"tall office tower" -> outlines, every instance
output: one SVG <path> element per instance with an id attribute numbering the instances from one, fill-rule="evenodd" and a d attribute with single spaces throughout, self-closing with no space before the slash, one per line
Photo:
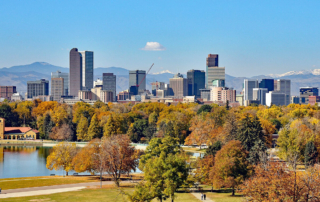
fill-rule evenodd
<path id="1" fill-rule="evenodd" d="M 112 73 L 103 73 L 103 88 L 102 88 L 103 90 L 112 91 L 113 93 L 113 101 L 117 100 L 116 99 L 116 75 L 115 75 Z"/>
<path id="2" fill-rule="evenodd" d="M 272 105 L 277 105 L 279 106 L 286 105 L 285 100 L 285 96 L 287 96 L 283 93 L 271 91 L 267 93 L 266 94 L 266 105 L 270 107 Z"/>
<path id="3" fill-rule="evenodd" d="M 270 91 L 274 91 L 274 79 L 262 79 L 262 80 L 259 84 L 259 88 L 267 88 L 269 92 Z"/>
<path id="4" fill-rule="evenodd" d="M 63 96 L 65 91 L 64 87 L 65 81 L 64 83 L 64 78 L 51 78 L 51 94 L 53 101 L 60 101 L 61 97 L 62 96 Z"/>
<path id="5" fill-rule="evenodd" d="M 175 75 L 174 74 L 174 78 L 170 78 L 170 87 L 172 90 L 175 98 L 181 98 L 188 95 L 188 82 L 186 78 L 183 78 L 183 75 L 179 73 Z"/>
<path id="6" fill-rule="evenodd" d="M 291 92 L 291 80 L 282 79 L 278 79 L 277 82 L 277 91 L 281 93 L 284 93 L 285 95 L 285 105 L 289 105 L 290 104 Z"/>
<path id="7" fill-rule="evenodd" d="M 244 101 L 249 100 L 253 100 L 253 88 L 258 88 L 258 80 L 256 80 L 244 79 Z"/>
<path id="8" fill-rule="evenodd" d="M 301 87 L 300 90 L 300 104 L 309 104 L 309 96 L 317 96 L 319 95 L 319 91 L 317 87 Z"/>
<path id="9" fill-rule="evenodd" d="M 151 83 L 152 91 L 151 93 L 155 96 L 159 96 L 157 94 L 157 90 L 165 90 L 165 83 L 163 82 L 153 82 Z"/>
<path id="10" fill-rule="evenodd" d="M 49 81 L 44 79 L 40 79 L 42 80 L 32 81 L 27 81 L 27 98 L 32 98 L 38 96 L 48 96 L 49 94 Z"/>
<path id="11" fill-rule="evenodd" d="M 268 88 L 253 88 L 253 100 L 255 100 L 260 101 L 258 102 L 262 105 L 266 105 L 266 93 L 270 92 L 268 90 Z"/>
<path id="12" fill-rule="evenodd" d="M 201 96 L 200 89 L 204 89 L 205 87 L 205 72 L 200 70 L 190 70 L 187 72 L 188 86 L 188 95 L 191 96 L 195 95 L 196 98 L 200 98 Z"/>
<path id="13" fill-rule="evenodd" d="M 140 86 L 136 88 L 137 94 L 144 93 L 144 92 L 146 88 L 146 79 L 143 78 L 146 76 L 146 71 L 142 70 L 132 70 L 134 71 L 129 71 L 129 89 L 133 86 Z M 142 82 L 140 85 L 141 80 Z"/>
<path id="14" fill-rule="evenodd" d="M 69 73 L 70 77 L 69 82 L 69 95 L 71 95 L 77 97 L 78 97 L 78 93 L 81 89 L 82 91 L 82 57 L 77 48 L 73 48 L 70 52 L 69 61 Z"/>
<path id="15" fill-rule="evenodd" d="M 63 84 L 64 92 L 63 90 L 63 95 L 66 96 L 68 95 L 69 83 L 69 74 L 67 73 L 63 73 L 59 71 L 55 72 L 52 72 L 51 74 L 51 78 L 63 78 L 64 82 Z"/>
<path id="16" fill-rule="evenodd" d="M 15 93 L 16 93 L 16 86 L 0 86 L 0 98 L 4 98 L 10 100 L 12 95 Z"/>
<path id="17" fill-rule="evenodd" d="M 213 86 L 213 81 L 218 80 L 223 80 L 222 85 L 221 87 L 225 87 L 225 67 L 218 67 L 218 55 L 216 54 L 209 54 L 206 61 L 206 76 L 205 81 L 206 79 L 206 88 L 208 88 L 211 86 Z"/>
<path id="18" fill-rule="evenodd" d="M 94 79 L 93 78 L 94 60 L 94 56 L 93 51 L 79 51 L 82 57 L 82 89 L 85 90 L 90 90 L 92 87 L 93 89 L 93 83 Z"/>

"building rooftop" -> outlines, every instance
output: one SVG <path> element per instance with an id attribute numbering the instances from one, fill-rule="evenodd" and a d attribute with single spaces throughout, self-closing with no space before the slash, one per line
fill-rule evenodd
<path id="1" fill-rule="evenodd" d="M 5 127 L 5 133 L 25 133 L 31 130 L 35 132 L 35 133 L 39 133 L 40 132 L 36 130 L 29 127 Z"/>

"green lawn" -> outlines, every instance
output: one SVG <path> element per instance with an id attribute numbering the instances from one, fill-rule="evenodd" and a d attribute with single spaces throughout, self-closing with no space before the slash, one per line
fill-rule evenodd
<path id="1" fill-rule="evenodd" d="M 64 202 L 74 201 L 79 202 L 118 202 L 127 202 L 128 200 L 126 194 L 121 194 L 120 190 L 115 188 L 112 186 L 104 186 L 104 189 L 87 189 L 79 191 L 68 192 L 48 195 L 36 196 L 30 197 L 8 198 L 4 200 L 7 202 L 23 202 L 27 201 L 34 202 L 51 202 L 55 201 Z M 192 194 L 188 193 L 177 193 L 177 197 L 175 202 L 200 202 L 200 200 L 196 199 Z M 131 194 L 135 188 L 122 186 L 122 191 Z M 157 202 L 156 198 L 153 202 Z M 168 199 L 165 201 L 169 201 Z"/>
<path id="2" fill-rule="evenodd" d="M 52 185 L 71 184 L 87 182 L 94 182 L 99 180 L 99 177 L 95 176 L 90 177 L 74 176 L 63 177 L 61 176 L 46 176 L 42 177 L 35 177 L 15 178 L 8 178 L 0 179 L 0 188 L 3 190 L 10 189 L 14 189 L 31 187 L 48 186 Z"/>
<path id="3" fill-rule="evenodd" d="M 231 193 L 224 193 L 212 192 L 208 192 L 206 193 L 207 197 L 216 202 L 240 202 L 244 201 L 244 199 L 241 195 L 237 194 L 234 195 L 236 196 L 232 196 Z"/>

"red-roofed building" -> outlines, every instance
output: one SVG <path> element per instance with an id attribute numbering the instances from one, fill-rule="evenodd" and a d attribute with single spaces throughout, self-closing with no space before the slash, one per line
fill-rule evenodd
<path id="1" fill-rule="evenodd" d="M 5 120 L 4 118 L 0 118 L 0 139 L 39 139 L 39 131 L 36 130 L 29 127 L 5 127 Z"/>

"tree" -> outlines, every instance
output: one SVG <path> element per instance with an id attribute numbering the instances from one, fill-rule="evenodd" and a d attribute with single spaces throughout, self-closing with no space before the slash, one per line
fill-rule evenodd
<path id="1" fill-rule="evenodd" d="M 91 120 L 90 125 L 88 129 L 88 134 L 86 139 L 83 139 L 89 141 L 95 138 L 101 138 L 101 129 L 99 125 L 99 123 L 97 119 L 97 115 L 95 114 L 94 114 Z"/>
<path id="2" fill-rule="evenodd" d="M 49 136 L 53 127 L 54 127 L 54 122 L 52 120 L 50 112 L 48 112 L 44 115 L 42 124 L 41 126 L 41 121 L 38 123 L 40 123 L 39 127 L 40 137 L 43 139 L 49 139 Z"/>
<path id="3" fill-rule="evenodd" d="M 145 138 L 146 136 L 146 130 L 148 127 L 148 121 L 144 119 L 140 119 L 136 121 L 130 126 L 130 127 L 128 131 L 128 135 L 129 135 L 131 141 L 135 143 L 140 142 L 141 140 L 141 138 Z"/>
<path id="4" fill-rule="evenodd" d="M 316 163 L 318 156 L 318 154 L 317 149 L 312 141 L 310 141 L 306 144 L 305 153 L 305 166 L 308 167 L 308 166 L 312 166 Z"/>
<path id="5" fill-rule="evenodd" d="M 250 162 L 252 163 L 256 163 L 256 160 L 260 160 L 257 157 L 257 151 L 253 149 L 254 145 L 257 150 L 259 146 L 259 152 L 264 150 L 266 141 L 265 135 L 263 134 L 261 125 L 257 116 L 254 117 L 253 120 L 250 118 L 248 114 L 247 114 L 243 120 L 241 120 L 239 129 L 238 130 L 238 135 L 237 140 L 239 140 L 247 151 L 249 152 Z"/>
<path id="6" fill-rule="evenodd" d="M 118 134 L 124 134 L 125 132 L 124 125 L 123 127 L 124 120 L 122 116 L 115 114 L 111 114 L 108 118 L 108 119 L 106 123 L 103 127 L 103 136 L 107 137 Z"/>
<path id="7" fill-rule="evenodd" d="M 76 145 L 75 143 L 70 143 L 62 142 L 53 147 L 53 150 L 47 158 L 47 162 L 46 167 L 51 170 L 56 169 L 54 170 L 58 170 L 63 169 L 65 172 L 66 170 L 66 174 L 68 177 L 68 172 L 73 169 L 72 162 L 73 159 L 77 152 Z"/>
<path id="8" fill-rule="evenodd" d="M 247 151 L 243 147 L 239 141 L 232 140 L 228 143 L 219 151 L 217 153 L 215 157 L 215 164 L 212 170 L 213 180 L 213 186 L 217 188 L 226 187 L 232 188 L 232 195 L 234 195 L 236 189 L 249 175 L 250 168 L 249 164 L 247 160 Z"/>
<path id="9" fill-rule="evenodd" d="M 0 106 L 0 117 L 5 119 L 5 126 L 8 127 L 15 127 L 20 125 L 20 122 L 18 114 L 14 111 L 12 109 L 8 104 L 4 103 L 3 102 Z"/>
<path id="10" fill-rule="evenodd" d="M 232 140 L 236 140 L 238 133 L 238 122 L 236 116 L 233 112 L 228 112 L 230 113 L 226 116 L 226 120 L 223 128 L 224 138 L 224 142 L 227 142 Z"/>
<path id="11" fill-rule="evenodd" d="M 221 141 L 216 141 L 215 143 L 209 146 L 206 150 L 205 156 L 210 155 L 212 155 L 214 158 L 216 154 L 220 149 L 221 151 L 222 145 Z"/>
<path id="12" fill-rule="evenodd" d="M 264 142 L 260 140 L 257 140 L 254 145 L 250 151 L 249 153 L 248 160 L 251 164 L 255 165 L 259 164 L 262 159 L 260 158 L 266 153 L 267 149 L 267 148 Z"/>
<path id="13" fill-rule="evenodd" d="M 194 173 L 194 176 L 197 181 L 202 183 L 212 185 L 212 181 L 210 173 L 214 165 L 214 159 L 215 159 L 214 155 L 210 154 L 209 155 L 205 155 L 205 157 L 197 160 L 196 163 L 196 169 Z"/>
<path id="14" fill-rule="evenodd" d="M 138 160 L 140 155 L 140 151 L 135 149 L 134 147 L 130 145 L 130 140 L 127 135 L 116 135 L 108 137 L 103 137 L 101 145 L 101 155 L 105 161 L 105 171 L 113 177 L 113 180 L 119 188 L 121 174 L 126 174 L 137 168 L 139 162 Z"/>
<path id="15" fill-rule="evenodd" d="M 197 114 L 201 114 L 203 112 L 211 112 L 212 108 L 212 106 L 208 105 L 202 105 L 198 111 L 197 110 Z"/>
<path id="16" fill-rule="evenodd" d="M 243 195 L 245 195 L 248 201 L 291 201 L 295 202 L 302 201 L 320 201 L 320 172 L 318 168 L 310 168 L 303 172 L 289 171 L 283 164 L 272 162 L 270 162 L 265 165 L 260 164 L 256 167 L 254 176 L 248 178 L 240 188 Z"/>
<path id="17" fill-rule="evenodd" d="M 59 127 L 60 126 L 54 126 L 56 127 L 52 128 L 52 132 L 50 133 L 49 138 L 55 140 L 65 140 L 71 141 L 73 138 L 73 132 L 69 125 L 68 124 L 64 124 Z"/>
<path id="18" fill-rule="evenodd" d="M 156 138 L 151 140 L 143 156 L 141 156 L 139 167 L 144 173 L 144 178 L 145 182 L 137 186 L 137 190 L 130 197 L 131 201 L 141 201 L 141 196 L 144 201 L 150 201 L 151 199 L 156 198 L 161 201 L 166 198 L 170 197 L 172 201 L 175 199 L 175 191 L 184 184 L 188 176 L 188 166 L 186 162 L 186 157 L 178 144 L 178 139 L 168 136 L 162 139 Z M 150 193 L 143 198 L 142 193 Z"/>
<path id="19" fill-rule="evenodd" d="M 77 139 L 80 140 L 85 140 L 89 139 L 88 136 L 88 121 L 86 117 L 82 116 L 81 117 L 77 127 Z"/>

